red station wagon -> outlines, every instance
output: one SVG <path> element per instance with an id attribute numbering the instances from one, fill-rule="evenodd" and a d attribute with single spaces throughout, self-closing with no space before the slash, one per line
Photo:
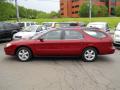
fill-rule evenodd
<path id="1" fill-rule="evenodd" d="M 96 60 L 97 56 L 100 55 L 113 54 L 115 50 L 113 46 L 113 42 L 111 36 L 110 36 L 104 32 L 96 30 L 90 30 L 87 28 L 72 28 L 68 29 L 68 28 L 66 29 L 58 29 L 49 31 L 46 33 L 39 35 L 33 37 L 27 40 L 25 40 L 13 41 L 7 44 L 6 45 L 4 49 L 7 56 L 8 55 L 13 55 L 17 56 L 17 58 L 21 61 L 26 61 L 30 60 L 33 56 L 82 56 L 82 60 L 84 61 L 91 62 L 95 60 Z"/>

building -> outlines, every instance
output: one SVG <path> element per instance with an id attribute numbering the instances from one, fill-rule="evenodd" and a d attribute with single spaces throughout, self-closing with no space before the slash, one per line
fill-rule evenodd
<path id="1" fill-rule="evenodd" d="M 87 0 L 60 0 L 60 12 L 62 17 L 79 17 L 78 13 L 79 9 L 79 6 L 85 2 Z M 109 16 L 110 15 L 114 15 L 115 7 L 119 5 L 120 5 L 120 0 L 92 0 L 92 3 L 96 4 L 98 6 L 104 5 L 108 7 Z"/>

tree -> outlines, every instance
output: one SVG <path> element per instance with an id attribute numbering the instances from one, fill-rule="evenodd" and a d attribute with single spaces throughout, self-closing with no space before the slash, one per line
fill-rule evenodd
<path id="1" fill-rule="evenodd" d="M 89 17 L 89 6 L 88 2 L 83 4 L 80 6 L 79 14 L 78 12 L 78 14 L 82 17 Z M 92 17 L 93 17 L 97 16 L 98 12 L 98 6 L 94 5 L 92 5 L 92 10 L 91 14 L 92 12 Z"/>
<path id="2" fill-rule="evenodd" d="M 101 6 L 99 7 L 98 8 L 98 16 L 104 17 L 108 16 L 108 8 L 105 6 Z"/>
<path id="3" fill-rule="evenodd" d="M 120 16 L 120 6 L 117 6 L 115 9 L 115 14 L 116 16 Z"/>
<path id="4" fill-rule="evenodd" d="M 56 18 L 60 17 L 60 13 L 58 12 L 52 11 L 50 14 L 50 18 Z"/>
<path id="5" fill-rule="evenodd" d="M 105 17 L 103 16 L 108 16 L 108 8 L 105 6 L 98 6 L 94 4 L 92 6 L 92 10 L 91 14 L 92 12 L 92 17 L 96 17 L 100 16 Z M 89 17 L 89 3 L 87 2 L 83 4 L 80 6 L 79 14 L 78 12 L 78 14 L 82 17 Z"/>

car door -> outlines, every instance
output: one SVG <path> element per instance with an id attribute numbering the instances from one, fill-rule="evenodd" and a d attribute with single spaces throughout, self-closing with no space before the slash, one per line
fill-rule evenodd
<path id="1" fill-rule="evenodd" d="M 73 56 L 80 55 L 84 47 L 84 36 L 82 35 L 83 34 L 78 31 L 70 30 L 65 30 L 64 33 L 64 39 L 62 43 L 64 43 L 64 48 L 63 46 L 64 50 L 64 55 L 69 55 Z"/>
<path id="2" fill-rule="evenodd" d="M 63 45 L 62 40 L 63 42 L 62 38 L 62 34 L 61 36 L 62 31 L 60 30 L 55 30 L 51 31 L 45 34 L 41 37 L 40 38 L 44 39 L 42 40 L 36 40 L 38 41 L 34 43 L 37 43 L 34 45 L 36 52 L 37 55 L 48 56 L 54 56 L 63 55 L 62 49 Z"/>

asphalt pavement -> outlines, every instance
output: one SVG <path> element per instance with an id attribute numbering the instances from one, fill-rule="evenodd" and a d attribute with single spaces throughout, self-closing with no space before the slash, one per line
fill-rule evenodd
<path id="1" fill-rule="evenodd" d="M 71 57 L 63 58 L 65 57 L 57 58 L 53 57 L 49 58 L 44 58 L 46 57 L 40 58 L 33 58 L 32 61 L 28 62 L 21 62 L 17 61 L 15 57 L 9 56 L 5 56 L 3 48 L 6 43 L 1 43 L 0 46 L 0 90 L 120 90 L 120 51 L 118 50 L 113 54 L 112 55 L 100 56 L 98 58 L 95 62 L 91 62 L 91 63 L 80 61 L 82 60 L 76 57 L 72 58 Z"/>

